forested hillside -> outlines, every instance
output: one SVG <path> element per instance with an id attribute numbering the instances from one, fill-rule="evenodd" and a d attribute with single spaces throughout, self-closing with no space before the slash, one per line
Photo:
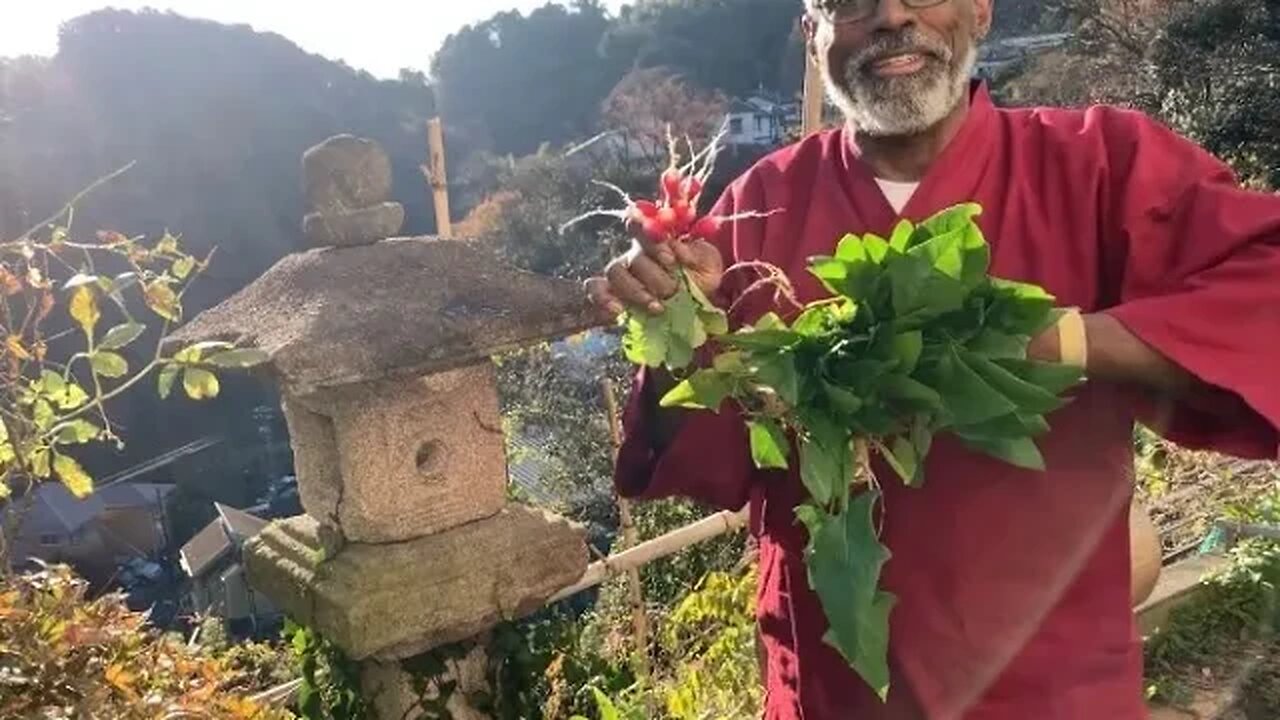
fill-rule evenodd
<path id="1" fill-rule="evenodd" d="M 435 221 L 419 168 L 426 154 L 424 121 L 439 111 L 446 119 L 455 219 L 511 187 L 539 187 L 542 204 L 519 203 L 490 229 L 534 269 L 580 275 L 608 251 L 602 242 L 580 251 L 584 234 L 566 241 L 546 231 L 600 198 L 587 192 L 589 175 L 603 170 L 620 179 L 631 169 L 617 165 L 568 167 L 556 155 L 568 144 L 635 119 L 618 112 L 620 98 L 644 106 L 645 81 L 672 90 L 677 101 L 651 110 L 650 123 L 668 123 L 690 98 L 713 110 L 725 99 L 763 90 L 785 98 L 798 94 L 803 70 L 803 42 L 797 26 L 801 0 L 641 0 L 614 16 L 593 0 L 578 0 L 525 13 L 508 12 L 454 32 L 440 48 L 418 48 L 416 65 L 430 70 L 386 81 L 306 52 L 281 36 L 158 12 L 99 11 L 65 23 L 56 57 L 0 60 L 0 234 L 11 236 L 49 213 L 94 179 L 136 160 L 136 167 L 80 205 L 76 227 L 83 233 L 106 227 L 134 234 L 179 231 L 196 254 L 219 248 L 213 268 L 186 300 L 188 316 L 225 298 L 289 252 L 302 248 L 299 158 L 304 149 L 332 134 L 345 131 L 379 140 L 393 157 L 397 199 L 408 208 L 407 233 L 431 233 Z M 182 470 L 204 478 L 199 499 L 251 503 L 266 478 L 259 434 L 246 419 L 256 406 L 276 407 L 270 390 L 252 381 L 232 381 L 222 402 L 193 415 L 180 403 L 158 404 L 150 391 L 125 398 L 116 411 L 132 440 L 122 453 L 93 459 L 103 476 L 208 433 L 227 435 L 229 442 Z M 998 16 L 1003 33 L 1033 28 L 1042 20 L 1038 2 L 1001 2 Z M 725 161 L 726 176 L 754 158 L 749 154 Z M 565 181 L 556 187 L 541 182 L 539 171 Z"/>

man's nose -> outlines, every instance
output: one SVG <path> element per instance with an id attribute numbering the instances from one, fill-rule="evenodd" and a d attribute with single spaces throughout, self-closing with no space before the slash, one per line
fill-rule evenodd
<path id="1" fill-rule="evenodd" d="M 914 12 L 901 0 L 879 0 L 875 13 L 871 19 L 871 26 L 873 30 L 898 30 L 915 21 Z"/>

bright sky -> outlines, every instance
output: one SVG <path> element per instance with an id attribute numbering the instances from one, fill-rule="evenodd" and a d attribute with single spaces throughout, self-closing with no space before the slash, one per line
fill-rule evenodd
<path id="1" fill-rule="evenodd" d="M 226 23 L 246 23 L 258 30 L 279 33 L 308 51 L 345 62 L 380 77 L 395 77 L 402 66 L 426 70 L 431 56 L 447 36 L 463 26 L 508 9 L 530 10 L 545 4 L 548 0 L 349 0 L 330 2 L 289 0 L 47 0 L 32 2 L 0 0 L 0 57 L 27 54 L 50 55 L 56 51 L 57 29 L 63 21 L 105 6 L 127 9 L 153 8 Z M 623 0 L 605 0 L 605 5 L 617 11 Z"/>

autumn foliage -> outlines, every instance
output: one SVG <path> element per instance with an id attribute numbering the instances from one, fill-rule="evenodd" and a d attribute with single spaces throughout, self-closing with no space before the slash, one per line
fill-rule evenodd
<path id="1" fill-rule="evenodd" d="M 262 674 L 227 655 L 188 645 L 178 636 L 157 634 L 148 624 L 146 614 L 129 611 L 121 595 L 109 595 L 92 601 L 86 597 L 87 585 L 64 567 L 50 567 L 36 573 L 7 575 L 0 579 L 0 718 L 108 718 L 122 720 L 166 718 L 211 718 L 234 720 L 271 720 L 294 717 L 287 712 L 257 704 L 247 698 L 260 690 Z"/>

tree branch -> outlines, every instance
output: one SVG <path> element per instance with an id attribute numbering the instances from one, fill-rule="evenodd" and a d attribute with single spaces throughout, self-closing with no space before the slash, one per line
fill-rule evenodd
<path id="1" fill-rule="evenodd" d="M 27 240 L 41 228 L 56 221 L 71 211 L 74 206 L 97 189 L 121 176 L 130 170 L 136 165 L 138 161 L 132 161 L 111 173 L 96 180 L 78 193 L 57 212 L 51 216 L 37 223 L 19 236 L 16 240 L 3 243 L 0 243 L 0 248 L 11 247 Z"/>

